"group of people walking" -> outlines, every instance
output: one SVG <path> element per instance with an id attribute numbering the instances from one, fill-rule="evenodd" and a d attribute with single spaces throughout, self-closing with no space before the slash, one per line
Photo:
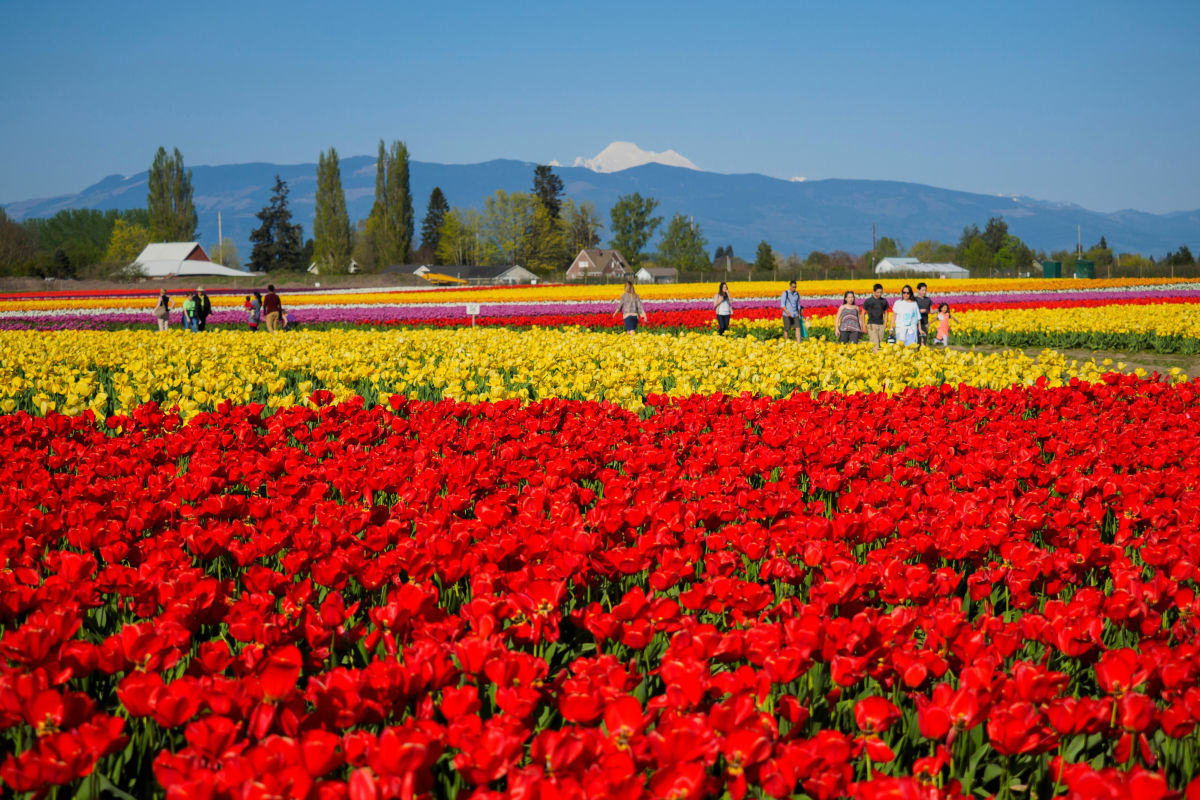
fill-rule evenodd
<path id="1" fill-rule="evenodd" d="M 857 343 L 865 330 L 875 352 L 885 341 L 907 346 L 948 346 L 950 322 L 954 320 L 948 303 L 943 302 L 938 305 L 935 337 L 931 344 L 929 337 L 933 300 L 928 295 L 928 286 L 922 282 L 917 285 L 915 296 L 911 286 L 903 285 L 900 298 L 891 303 L 883 296 L 883 286 L 877 283 L 873 286 L 872 294 L 859 306 L 854 291 L 847 291 L 837 312 L 835 325 L 840 343 Z"/>
<path id="2" fill-rule="evenodd" d="M 296 324 L 284 310 L 274 285 L 268 285 L 266 296 L 257 291 L 245 296 L 244 305 L 249 330 L 257 331 L 261 322 L 270 333 L 290 329 Z M 198 333 L 206 330 L 206 322 L 212 311 L 212 302 L 201 286 L 182 301 L 182 323 L 185 329 Z M 162 289 L 157 303 L 153 311 L 159 331 L 168 331 L 172 300 L 166 289 Z"/>
<path id="3" fill-rule="evenodd" d="M 211 313 L 212 307 L 211 300 L 205 292 L 204 287 L 200 286 L 196 291 L 185 297 L 182 303 L 183 316 L 182 321 L 184 328 L 193 332 L 202 332 L 206 330 L 207 319 Z M 159 331 L 167 331 L 169 327 L 171 305 L 172 301 L 166 289 L 162 289 L 153 313 Z"/>
<path id="4" fill-rule="evenodd" d="M 840 343 L 857 344 L 865 333 L 876 352 L 885 341 L 908 346 L 948 346 L 950 322 L 954 320 L 948 303 L 942 302 L 937 306 L 935 337 L 930 343 L 929 335 L 933 306 L 926 283 L 917 283 L 916 294 L 908 284 L 902 288 L 900 298 L 890 303 L 883 295 L 883 285 L 876 283 L 870 296 L 860 305 L 853 291 L 846 291 L 835 315 L 835 329 Z M 798 343 L 808 336 L 800 295 L 797 291 L 797 283 L 793 280 L 779 298 L 785 341 L 794 335 Z M 640 322 L 647 321 L 645 309 L 632 281 L 628 281 L 612 315 L 623 317 L 625 329 L 631 335 L 636 332 Z M 718 335 L 724 335 L 729 328 L 733 305 L 727 282 L 721 282 L 712 302 L 716 318 Z"/>

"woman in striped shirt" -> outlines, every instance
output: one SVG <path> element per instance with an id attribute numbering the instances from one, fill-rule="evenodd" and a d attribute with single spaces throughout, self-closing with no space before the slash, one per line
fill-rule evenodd
<path id="1" fill-rule="evenodd" d="M 844 296 L 842 305 L 838 308 L 836 319 L 836 326 L 839 342 L 857 344 L 859 341 L 865 326 L 863 319 L 863 311 L 856 303 L 856 294 L 852 291 L 846 291 Z"/>

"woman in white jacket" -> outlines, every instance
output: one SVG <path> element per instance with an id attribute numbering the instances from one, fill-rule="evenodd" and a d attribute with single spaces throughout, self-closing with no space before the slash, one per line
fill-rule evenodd
<path id="1" fill-rule="evenodd" d="M 901 292 L 901 298 L 894 303 L 892 310 L 894 317 L 894 333 L 896 343 L 902 345 L 918 345 L 920 318 L 920 310 L 913 298 L 913 291 L 909 285 L 905 285 Z"/>

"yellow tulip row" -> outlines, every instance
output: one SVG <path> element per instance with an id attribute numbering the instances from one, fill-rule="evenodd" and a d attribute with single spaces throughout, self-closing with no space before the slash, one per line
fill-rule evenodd
<path id="1" fill-rule="evenodd" d="M 1075 362 L 1049 350 L 1034 360 L 1019 352 L 989 354 L 889 347 L 873 354 L 868 345 L 845 346 L 812 339 L 802 344 L 749 337 L 720 338 L 704 332 L 665 336 L 559 330 L 478 329 L 472 330 L 306 331 L 275 336 L 226 331 L 197 336 L 175 331 L 164 334 L 146 331 L 33 333 L 20 331 L 0 332 L 0 413 L 79 413 L 88 408 L 101 416 L 126 412 L 151 400 L 180 409 L 185 418 L 214 408 L 225 398 L 239 403 L 260 402 L 273 409 L 302 403 L 314 389 L 327 389 L 339 400 L 358 394 L 374 404 L 394 393 L 425 399 L 454 398 L 472 402 L 555 397 L 610 401 L 637 411 L 650 394 L 681 395 L 746 392 L 775 397 L 794 391 L 897 392 L 911 386 L 957 384 L 996 388 L 1031 384 L 1041 377 L 1054 387 L 1076 377 L 1092 382 L 1111 369 L 1111 363 Z"/>
<path id="2" fill-rule="evenodd" d="M 564 285 L 528 287 L 484 287 L 465 289 L 414 291 L 386 291 L 354 293 L 283 293 L 286 306 L 359 304 L 445 304 L 521 302 L 557 302 L 615 300 L 622 291 L 622 285 Z M 928 280 L 931 293 L 1030 292 L 1061 291 L 1175 284 L 1181 281 L 1168 278 L 1090 280 L 1026 278 L 1021 279 Z M 152 306 L 157 298 L 93 297 L 44 299 L 30 298 L 0 300 L 0 311 L 123 308 L 133 305 Z M 706 299 L 713 296 L 718 282 L 638 286 L 637 292 L 645 299 L 660 300 Z M 802 294 L 812 296 L 835 296 L 853 288 L 862 296 L 868 296 L 875 277 L 850 280 L 805 281 L 797 288 Z M 785 281 L 731 283 L 736 297 L 775 297 L 788 288 Z M 896 296 L 903 285 L 915 283 L 911 278 L 885 278 L 879 280 L 888 296 Z M 242 307 L 244 295 L 211 295 L 214 307 Z"/>

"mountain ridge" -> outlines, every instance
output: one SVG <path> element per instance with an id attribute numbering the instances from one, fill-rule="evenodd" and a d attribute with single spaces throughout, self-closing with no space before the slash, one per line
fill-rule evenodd
<path id="1" fill-rule="evenodd" d="M 1003 215 L 1012 232 L 1034 248 L 1048 251 L 1075 247 L 1077 225 L 1083 228 L 1085 245 L 1104 237 L 1114 249 L 1160 255 L 1183 244 L 1194 246 L 1200 239 L 1200 209 L 1155 214 L 1131 208 L 1109 213 L 1091 211 L 1076 204 L 960 191 L 903 181 L 836 178 L 796 181 L 752 173 L 723 174 L 650 162 L 607 173 L 580 167 L 554 167 L 564 184 L 564 194 L 578 202 L 593 201 L 603 220 L 619 196 L 636 192 L 660 201 L 655 213 L 665 219 L 650 247 L 672 215 L 679 212 L 696 220 L 712 248 L 731 244 L 737 254 L 750 258 L 761 239 L 770 243 L 777 253 L 805 255 L 812 250 L 862 252 L 870 249 L 872 222 L 878 235 L 899 239 L 905 246 L 926 238 L 956 243 L 963 227 L 974 223 L 982 228 L 990 217 Z M 275 173 L 288 182 L 293 216 L 311 237 L 316 185 L 316 163 L 281 164 L 260 161 L 241 164 L 192 166 L 201 243 L 216 243 L 218 210 L 225 235 L 234 239 L 243 260 L 249 259 L 249 233 L 259 224 L 254 214 L 268 203 Z M 409 167 L 418 228 L 431 188 L 439 185 L 452 206 L 482 208 L 484 199 L 498 190 L 532 191 L 534 163 L 512 159 L 496 159 L 471 165 L 413 161 Z M 46 217 L 66 208 L 120 209 L 145 206 L 146 171 L 130 176 L 108 175 L 78 193 L 8 203 L 5 210 L 13 218 Z M 364 155 L 341 158 L 342 179 L 352 222 L 366 217 L 373 201 L 376 157 Z"/>

